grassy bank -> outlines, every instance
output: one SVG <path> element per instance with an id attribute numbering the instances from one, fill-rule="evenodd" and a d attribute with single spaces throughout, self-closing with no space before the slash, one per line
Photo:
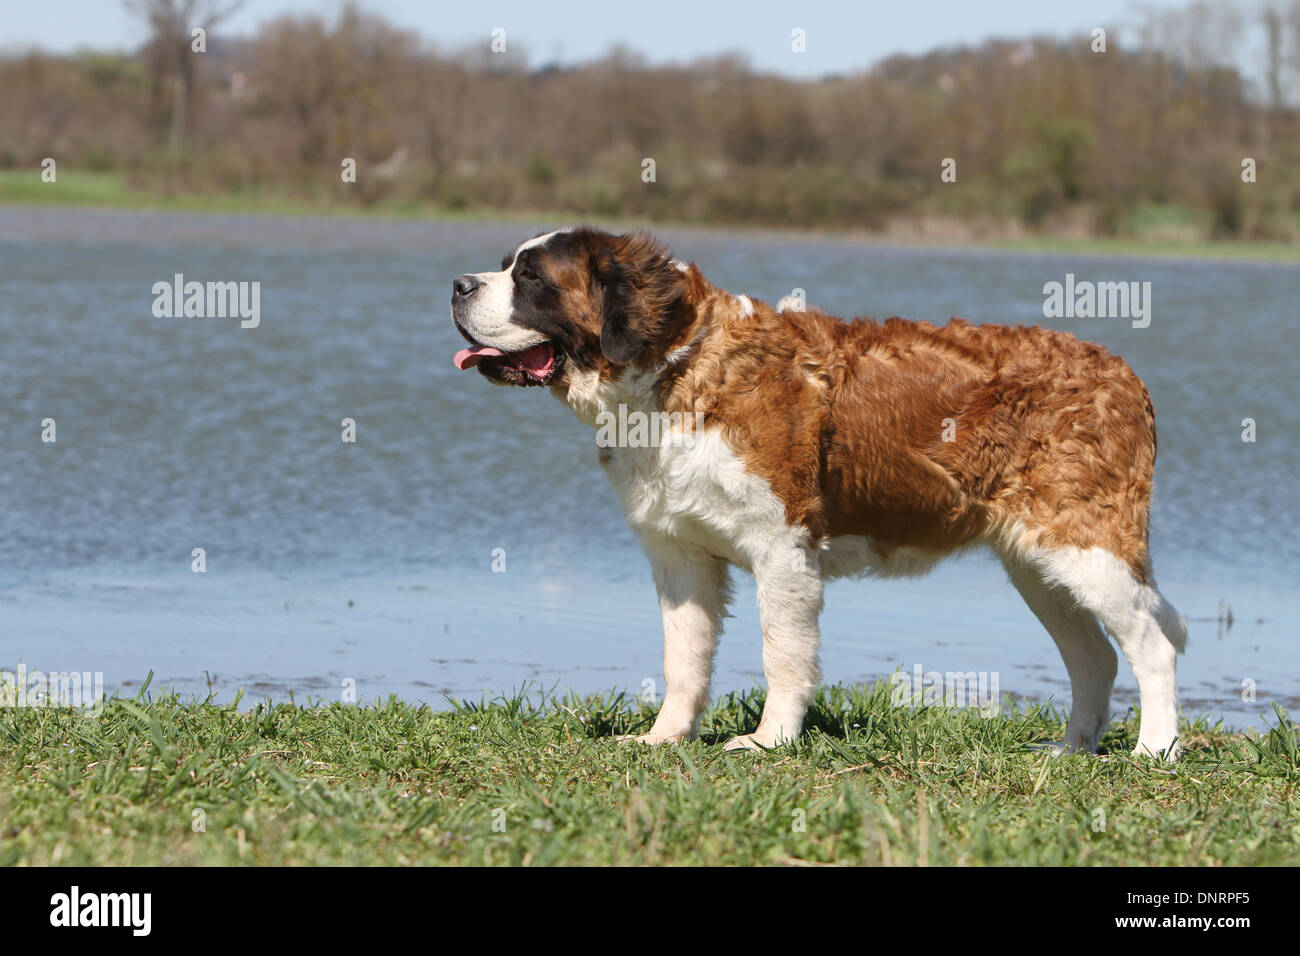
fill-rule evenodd
<path id="1" fill-rule="evenodd" d="M 0 170 L 0 204 L 31 206 L 79 207 L 212 213 L 236 213 L 272 215 L 308 215 L 350 218 L 388 217 L 393 218 L 434 218 L 452 221 L 480 221 L 499 217 L 489 210 L 448 210 L 430 204 L 401 200 L 382 200 L 368 206 L 324 200 L 318 202 L 273 191 L 202 193 L 183 192 L 170 195 L 130 187 L 124 173 L 59 169 L 56 183 L 42 183 L 37 172 L 26 170 Z M 517 213 L 520 219 L 531 219 L 533 214 Z"/>
<path id="2" fill-rule="evenodd" d="M 703 739 L 680 747 L 652 748 L 614 742 L 609 735 L 645 727 L 652 712 L 616 698 L 529 701 L 522 696 L 440 712 L 392 701 L 379 707 L 280 705 L 249 710 L 166 698 L 109 701 L 97 717 L 33 708 L 0 711 L 0 864 L 886 864 L 1281 864 L 1300 858 L 1300 757 L 1289 719 L 1264 736 L 1233 735 L 1201 724 L 1184 726 L 1187 753 L 1174 772 L 1127 755 L 1137 732 L 1134 718 L 1113 725 L 1103 743 L 1110 755 L 1051 758 L 1027 744 L 1062 734 L 1062 715 L 1038 707 L 983 720 L 975 711 L 894 709 L 886 686 L 828 689 L 810 712 L 811 728 L 796 745 L 763 754 L 723 754 L 719 741 L 756 723 L 757 695 L 725 697 L 705 718 Z"/>
<path id="3" fill-rule="evenodd" d="M 56 183 L 42 183 L 37 170 L 0 170 L 0 205 L 79 207 L 212 213 L 441 220 L 446 221 L 511 221 L 543 227 L 585 218 L 566 211 L 514 209 L 505 211 L 489 208 L 451 209 L 428 202 L 405 200 L 380 200 L 369 206 L 326 200 L 314 201 L 273 192 L 211 193 L 181 193 L 171 196 L 130 188 L 124 173 L 60 169 Z M 991 238 L 968 241 L 942 239 L 920 234 L 910 240 L 905 230 L 886 239 L 874 233 L 839 230 L 774 230 L 743 223 L 716 227 L 755 232 L 784 232 L 795 238 L 813 235 L 851 236 L 864 241 L 930 247 L 982 248 L 1030 253 L 1058 253 L 1087 256 L 1143 257 L 1287 263 L 1300 263 L 1300 244 L 1280 242 L 1230 241 L 1123 236 L 1070 237 L 1046 235 L 1012 238 Z M 647 223 L 643 220 L 599 217 L 612 228 L 641 228 L 649 225 L 700 228 L 700 223 L 668 222 Z"/>

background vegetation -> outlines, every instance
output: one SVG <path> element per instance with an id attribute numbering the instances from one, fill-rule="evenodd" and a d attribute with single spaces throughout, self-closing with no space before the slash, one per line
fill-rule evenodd
<path id="1" fill-rule="evenodd" d="M 1090 36 L 988 42 L 978 47 L 894 57 L 860 73 L 804 81 L 757 73 L 736 55 L 674 67 L 652 66 L 627 49 L 575 68 L 530 64 L 522 53 L 450 52 L 351 6 L 334 22 L 311 16 L 275 19 L 250 38 L 222 36 L 219 11 L 202 0 L 137 0 L 142 43 L 132 55 L 19 53 L 0 58 L 0 168 L 21 171 L 0 181 L 0 198 L 40 198 L 39 163 L 47 156 L 59 160 L 62 182 L 76 187 L 74 169 L 102 177 L 84 189 L 108 197 L 125 188 L 156 197 L 205 194 L 338 205 L 561 213 L 574 217 L 831 227 L 964 237 L 1027 235 L 1293 240 L 1300 233 L 1300 0 L 1200 4 L 1111 27 L 1106 53 L 1093 53 Z M 212 27 L 206 54 L 189 51 L 189 28 L 205 21 Z M 942 158 L 957 159 L 958 183 L 940 183 Z M 1241 182 L 1242 158 L 1257 160 L 1258 183 Z M 357 183 L 340 181 L 342 158 L 358 162 Z M 656 160 L 656 183 L 640 178 L 645 157 Z"/>

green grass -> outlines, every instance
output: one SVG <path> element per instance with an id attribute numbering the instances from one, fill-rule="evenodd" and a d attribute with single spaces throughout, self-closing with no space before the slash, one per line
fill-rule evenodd
<path id="1" fill-rule="evenodd" d="M 131 194 L 127 188 L 125 174 L 58 169 L 56 182 L 50 183 L 42 182 L 40 170 L 11 170 L 0 170 L 0 202 L 19 204 L 41 204 L 107 206 L 123 205 Z"/>
<path id="2" fill-rule="evenodd" d="M 130 187 L 125 173 L 89 171 L 60 167 L 56 183 L 42 183 L 38 170 L 0 170 L 0 204 L 114 208 L 215 213 L 278 215 L 306 215 L 353 218 L 431 219 L 449 221 L 506 221 L 544 226 L 576 219 L 596 219 L 613 228 L 639 228 L 648 224 L 642 220 L 619 217 L 583 216 L 564 211 L 513 209 L 505 212 L 490 208 L 450 209 L 436 204 L 405 199 L 383 199 L 369 206 L 327 201 L 316 202 L 270 190 L 229 193 L 182 193 L 171 197 Z M 917 246 L 983 248 L 1033 253 L 1066 253 L 1087 256 L 1182 258 L 1225 261 L 1300 262 L 1300 243 L 1118 237 L 1067 238 L 1039 236 L 1030 238 L 971 242 L 917 240 Z M 786 234 L 793 239 L 809 235 L 839 235 L 844 231 L 769 229 L 748 224 L 720 225 L 716 228 Z M 699 223 L 655 223 L 659 226 L 699 228 Z M 852 233 L 868 242 L 880 241 L 867 234 Z M 886 244 L 900 244 L 892 237 Z"/>
<path id="3" fill-rule="evenodd" d="M 38 170 L 0 170 L 0 205 L 44 205 L 215 213 L 325 216 L 343 218 L 429 218 L 451 221 L 494 221 L 503 218 L 499 211 L 485 208 L 479 209 L 452 210 L 429 203 L 402 199 L 385 199 L 368 206 L 336 201 L 313 201 L 272 190 L 250 190 L 242 192 L 180 193 L 171 196 L 130 187 L 124 173 L 60 169 L 56 183 L 42 183 Z M 511 211 L 505 218 L 519 222 L 551 222 L 558 213 Z"/>
<path id="4" fill-rule="evenodd" d="M 756 692 L 726 697 L 705 716 L 702 740 L 661 749 L 614 742 L 610 735 L 647 727 L 652 711 L 619 697 L 531 700 L 524 694 L 440 712 L 396 701 L 370 707 L 284 704 L 246 710 L 174 698 L 112 700 L 94 717 L 49 708 L 0 711 L 0 864 L 936 864 L 1281 864 L 1298 860 L 1300 775 L 1295 728 L 1280 711 L 1276 728 L 1262 735 L 1234 735 L 1201 722 L 1183 727 L 1187 751 L 1175 770 L 1127 755 L 1137 732 L 1134 718 L 1113 725 L 1103 743 L 1109 755 L 1052 758 L 1028 744 L 1062 735 L 1062 715 L 1037 706 L 983 719 L 975 711 L 894 708 L 887 685 L 824 690 L 810 713 L 810 728 L 796 744 L 764 753 L 723 753 L 719 741 L 754 726 L 761 699 Z"/>

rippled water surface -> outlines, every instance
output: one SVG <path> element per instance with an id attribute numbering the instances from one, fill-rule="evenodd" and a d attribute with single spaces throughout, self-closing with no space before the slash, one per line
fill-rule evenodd
<path id="1" fill-rule="evenodd" d="M 592 434 L 543 391 L 496 389 L 449 363 L 459 343 L 446 310 L 451 276 L 490 268 L 534 226 L 0 209 L 0 668 L 103 671 L 108 689 L 137 687 L 151 669 L 158 683 L 187 692 L 335 698 L 348 678 L 366 700 L 391 693 L 441 706 L 445 695 L 476 698 L 536 681 L 584 692 L 661 680 L 659 616 L 646 564 L 594 459 Z M 697 260 L 713 282 L 772 302 L 797 287 L 830 313 L 1021 323 L 1042 321 L 1043 283 L 1066 278 L 1151 281 L 1154 317 L 1146 330 L 1112 318 L 1052 322 L 1121 352 L 1150 386 L 1160 431 L 1152 541 L 1160 586 L 1193 625 L 1179 674 L 1185 710 L 1256 727 L 1274 699 L 1294 708 L 1300 691 L 1297 565 L 1300 269 L 1278 266 L 895 248 L 852 240 L 665 230 L 676 255 Z M 838 581 L 828 589 L 823 662 L 828 681 L 859 681 L 911 669 L 998 672 L 1003 693 L 1069 700 L 1056 649 L 990 559 L 973 554 L 918 581 Z M 154 318 L 152 286 L 179 273 L 189 279 L 261 282 L 261 326 L 242 330 L 237 319 Z M 752 582 L 742 577 L 719 657 L 716 690 L 750 687 L 762 676 Z M 1131 674 L 1122 664 L 1116 709 L 1137 702 Z M 358 443 L 340 441 L 341 419 L 356 419 Z M 192 549 L 206 549 L 207 573 L 191 572 Z M 44 418 L 57 421 L 57 443 L 40 441 Z M 1256 420 L 1257 442 L 1241 441 L 1243 418 Z M 1242 701 L 1244 679 L 1256 681 L 1257 700 Z M 493 549 L 504 549 L 505 573 L 493 572 Z"/>

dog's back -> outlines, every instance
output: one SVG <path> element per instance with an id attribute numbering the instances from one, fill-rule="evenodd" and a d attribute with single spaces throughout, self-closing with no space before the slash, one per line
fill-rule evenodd
<path id="1" fill-rule="evenodd" d="M 1155 453 L 1154 415 L 1146 388 L 1125 362 L 1097 345 L 1039 327 L 977 326 L 955 319 L 943 327 L 899 319 L 842 321 L 815 311 L 778 313 L 758 302 L 749 316 L 734 317 L 718 308 L 715 330 L 670 392 L 685 407 L 704 410 L 745 453 L 749 465 L 780 490 L 793 518 L 810 526 L 815 535 L 868 535 L 885 547 L 952 549 L 984 535 L 1013 535 L 1044 546 L 1104 547 L 1120 558 L 1140 581 L 1146 577 L 1148 513 Z"/>

